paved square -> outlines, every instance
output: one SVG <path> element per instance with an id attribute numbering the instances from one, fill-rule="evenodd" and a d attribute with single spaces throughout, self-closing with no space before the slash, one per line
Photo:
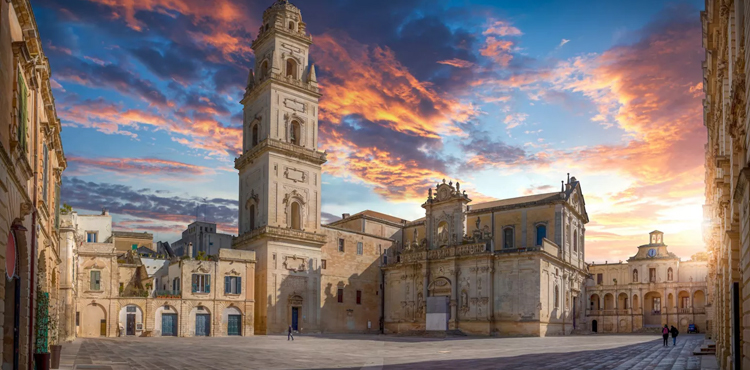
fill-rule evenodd
<path id="1" fill-rule="evenodd" d="M 654 335 L 598 335 L 534 338 L 432 338 L 362 335 L 326 335 L 322 336 L 297 336 L 293 342 L 282 336 L 194 338 L 123 338 L 79 339 L 63 348 L 62 369 L 346 369 L 526 369 L 701 369 L 701 363 L 712 365 L 713 357 L 692 356 L 692 351 L 703 342 L 703 335 L 679 335 L 677 346 L 663 347 L 660 338 Z"/>

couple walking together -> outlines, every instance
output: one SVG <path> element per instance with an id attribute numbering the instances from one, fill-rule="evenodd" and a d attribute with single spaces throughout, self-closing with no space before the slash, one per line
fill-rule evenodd
<path id="1" fill-rule="evenodd" d="M 676 337 L 677 337 L 679 333 L 678 329 L 671 325 L 671 329 L 665 324 L 663 328 L 662 327 L 663 343 L 664 346 L 668 346 L 668 339 L 670 334 L 672 335 L 673 341 L 673 345 L 676 346 Z"/>

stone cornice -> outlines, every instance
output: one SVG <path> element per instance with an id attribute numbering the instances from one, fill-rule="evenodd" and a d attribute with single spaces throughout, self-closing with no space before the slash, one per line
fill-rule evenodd
<path id="1" fill-rule="evenodd" d="M 326 162 L 326 153 L 315 150 L 302 147 L 288 143 L 273 139 L 266 139 L 251 149 L 246 152 L 240 157 L 235 159 L 235 169 L 240 170 L 266 152 L 275 152 L 290 157 L 313 163 L 317 165 L 321 165 Z"/>
<path id="2" fill-rule="evenodd" d="M 296 90 L 306 94 L 310 94 L 319 99 L 321 96 L 319 89 L 315 83 L 307 82 L 291 77 L 287 77 L 279 73 L 269 71 L 267 75 L 258 81 L 258 83 L 253 85 L 245 91 L 243 98 L 240 103 L 244 105 L 248 101 L 256 100 L 257 95 L 266 90 L 265 88 L 272 83 L 276 83 L 288 88 Z"/>
<path id="3" fill-rule="evenodd" d="M 376 235 L 358 231 L 356 231 L 344 228 L 333 226 L 330 224 L 326 225 L 321 225 L 322 228 L 327 229 L 343 232 L 365 236 L 379 239 L 390 242 L 394 242 L 394 240 L 389 238 L 383 237 Z M 378 220 L 380 219 L 375 219 Z"/>
<path id="4" fill-rule="evenodd" d="M 327 236 L 323 234 L 312 233 L 304 231 L 287 228 L 276 227 L 272 226 L 264 226 L 239 236 L 233 239 L 232 246 L 237 246 L 248 243 L 258 239 L 267 238 L 307 243 L 321 246 L 327 242 Z"/>
<path id="5" fill-rule="evenodd" d="M 287 37 L 291 39 L 302 43 L 308 46 L 313 45 L 312 36 L 298 32 L 290 32 L 285 29 L 283 31 L 273 27 L 266 31 L 264 31 L 258 35 L 256 39 L 252 41 L 251 47 L 256 50 L 263 45 L 266 41 L 274 36 L 278 35 Z"/>

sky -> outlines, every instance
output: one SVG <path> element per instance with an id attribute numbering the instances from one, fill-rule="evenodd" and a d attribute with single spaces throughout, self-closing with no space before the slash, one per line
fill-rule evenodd
<path id="1" fill-rule="evenodd" d="M 586 260 L 595 262 L 626 260 L 658 228 L 671 251 L 684 258 L 704 249 L 701 234 L 706 132 L 702 120 L 702 59 L 700 13 L 702 1 L 619 1 L 296 0 L 314 42 L 311 51 L 321 89 L 319 147 L 328 153 L 322 187 L 324 221 L 368 209 L 407 219 L 423 218 L 427 189 L 444 179 L 460 182 L 474 203 L 558 190 L 568 173 L 580 180 L 590 221 L 586 226 Z M 31 0 L 45 51 L 50 61 L 56 107 L 63 126 L 62 139 L 68 166 L 63 175 L 62 200 L 81 213 L 99 212 L 105 206 L 113 216 L 116 229 L 153 232 L 156 241 L 176 241 L 185 226 L 196 219 L 216 222 L 220 232 L 237 234 L 238 175 L 232 163 L 241 150 L 242 120 L 240 100 L 254 57 L 251 47 L 269 0 Z"/>

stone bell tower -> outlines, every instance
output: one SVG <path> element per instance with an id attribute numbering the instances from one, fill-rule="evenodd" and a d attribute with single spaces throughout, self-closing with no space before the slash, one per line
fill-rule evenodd
<path id="1" fill-rule="evenodd" d="M 243 100 L 243 153 L 235 162 L 235 167 L 239 172 L 239 235 L 232 247 L 256 251 L 256 297 L 255 328 L 258 333 L 282 332 L 294 322 L 314 331 L 319 303 L 319 269 L 320 249 L 326 239 L 320 226 L 321 182 L 321 166 L 326 160 L 326 153 L 318 151 L 318 100 L 320 96 L 314 66 L 309 63 L 309 48 L 312 42 L 298 8 L 285 0 L 276 0 L 263 14 L 263 23 L 252 45 L 256 57 L 254 69 L 250 70 Z"/>

